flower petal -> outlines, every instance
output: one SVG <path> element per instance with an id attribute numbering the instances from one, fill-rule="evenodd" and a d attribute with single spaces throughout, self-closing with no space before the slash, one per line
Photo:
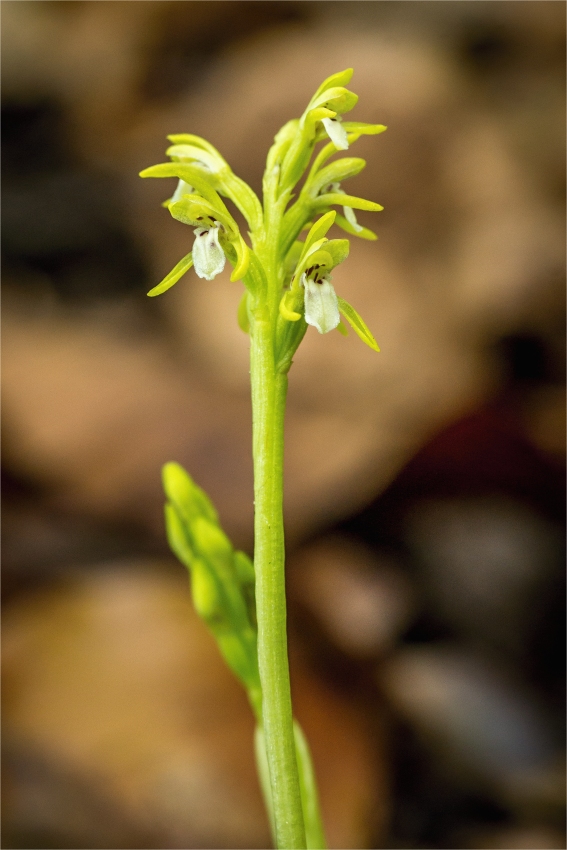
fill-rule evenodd
<path id="1" fill-rule="evenodd" d="M 333 287 L 329 280 L 325 279 L 319 283 L 309 279 L 304 275 L 302 280 L 305 290 L 305 321 L 316 328 L 322 335 L 336 328 L 340 321 L 340 317 L 337 297 Z"/>
<path id="2" fill-rule="evenodd" d="M 354 210 L 350 207 L 343 207 L 344 216 L 354 229 L 358 233 L 363 230 L 362 226 L 358 224 Z"/>

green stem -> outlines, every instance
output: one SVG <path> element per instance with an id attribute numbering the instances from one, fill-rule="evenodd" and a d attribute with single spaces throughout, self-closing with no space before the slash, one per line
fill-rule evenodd
<path id="1" fill-rule="evenodd" d="M 283 428 L 288 376 L 276 372 L 274 360 L 274 343 L 275 323 L 266 305 L 256 310 L 251 330 L 251 364 L 255 507 L 255 538 L 254 559 L 256 575 L 256 598 L 258 629 L 258 658 L 263 697 L 262 714 L 267 757 L 269 768 L 277 846 L 289 850 L 306 847 L 306 842 L 294 738 L 287 649 L 283 513 Z"/>

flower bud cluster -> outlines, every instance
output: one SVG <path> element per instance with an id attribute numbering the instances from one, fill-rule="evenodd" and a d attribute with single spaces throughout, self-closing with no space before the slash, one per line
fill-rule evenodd
<path id="1" fill-rule="evenodd" d="M 235 550 L 219 524 L 218 516 L 210 500 L 178 463 L 167 463 L 163 469 L 164 489 L 168 500 L 165 507 L 166 525 L 169 544 L 176 555 L 189 570 L 193 600 L 196 610 L 212 632 L 228 665 L 244 685 L 257 716 L 261 716 L 261 694 L 257 657 L 257 633 L 254 594 L 254 566 L 246 554 Z"/>

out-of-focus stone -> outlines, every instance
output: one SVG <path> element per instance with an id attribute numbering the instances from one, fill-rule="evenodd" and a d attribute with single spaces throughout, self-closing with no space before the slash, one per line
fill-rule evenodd
<path id="1" fill-rule="evenodd" d="M 244 692 L 225 666 L 212 639 L 193 611 L 185 578 L 174 574 L 169 564 L 114 564 L 11 603 L 3 615 L 4 685 L 5 830 L 23 846 L 98 847 L 267 847 L 270 840 L 255 772 L 252 746 L 253 719 Z M 366 847 L 370 833 L 385 816 L 384 786 L 368 736 L 355 710 L 316 680 L 297 657 L 292 673 L 297 714 L 312 744 L 331 847 Z M 41 836 L 58 844 L 23 844 Z"/>
<path id="2" fill-rule="evenodd" d="M 431 608 L 460 635 L 476 643 L 495 647 L 520 659 L 533 616 L 531 612 L 544 587 L 554 574 L 560 574 L 563 555 L 561 530 L 516 500 L 493 496 L 484 498 L 422 499 L 414 505 L 405 520 L 405 540 L 415 560 Z"/>
<path id="3" fill-rule="evenodd" d="M 566 448 L 565 440 L 566 426 L 566 416 L 565 387 L 552 385 L 539 388 L 528 398 L 525 408 L 524 420 L 527 431 L 532 441 L 544 452 L 554 456 L 559 460 L 564 460 Z"/>
<path id="4" fill-rule="evenodd" d="M 463 836 L 464 840 L 463 847 L 469 847 L 473 850 L 535 850 L 565 850 L 565 835 L 561 831 L 539 824 L 523 826 L 519 824 L 514 826 L 502 827 L 484 831 L 477 831 L 467 836 Z"/>
<path id="5" fill-rule="evenodd" d="M 438 645 L 401 649 L 384 664 L 377 675 L 394 707 L 405 716 L 436 755 L 460 774 L 465 770 L 482 783 L 487 783 L 506 804 L 519 809 L 552 809 L 558 815 L 563 806 L 565 781 L 561 766 L 562 756 L 559 739 L 549 726 L 545 708 L 500 667 L 455 646 Z"/>
<path id="6" fill-rule="evenodd" d="M 414 612 L 414 602 L 411 584 L 400 565 L 391 557 L 381 556 L 346 538 L 337 536 L 325 539 L 301 549 L 289 562 L 290 583 L 294 594 L 316 619 L 334 645 L 353 657 L 370 658 L 382 655 L 393 647 L 399 636 L 408 625 Z"/>
<path id="7" fill-rule="evenodd" d="M 31 315 L 6 307 L 4 315 L 5 464 L 46 489 L 52 504 L 71 512 L 80 512 L 109 519 L 142 522 L 161 534 L 163 525 L 160 473 L 162 464 L 173 459 L 185 464 L 197 481 L 211 493 L 231 534 L 241 543 L 246 542 L 251 527 L 252 501 L 250 415 L 247 399 L 220 399 L 179 364 L 167 343 L 150 333 L 135 331 L 115 319 L 113 306 L 100 316 Z M 221 491 L 217 490 L 214 479 L 221 481 Z"/>

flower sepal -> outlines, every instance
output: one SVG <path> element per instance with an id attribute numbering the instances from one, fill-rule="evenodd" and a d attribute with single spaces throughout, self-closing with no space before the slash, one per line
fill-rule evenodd
<path id="1" fill-rule="evenodd" d="M 205 174 L 203 170 L 189 163 L 175 162 L 163 163 L 152 166 L 141 171 L 139 176 L 144 178 L 148 177 L 153 178 L 176 177 L 193 187 L 197 193 L 214 205 L 228 212 L 217 191 L 211 184 L 210 176 Z"/>
<path id="2" fill-rule="evenodd" d="M 337 298 L 338 306 L 340 314 L 345 318 L 362 341 L 376 352 L 380 351 L 379 347 L 368 327 L 358 313 L 348 302 L 341 298 Z"/>
<path id="3" fill-rule="evenodd" d="M 372 124 L 361 122 L 344 121 L 343 126 L 345 131 L 350 134 L 356 134 L 357 138 L 361 135 L 375 135 L 383 133 L 387 130 L 387 126 L 382 124 Z"/>
<path id="4" fill-rule="evenodd" d="M 214 158 L 225 165 L 227 165 L 226 161 L 215 147 L 205 139 L 194 134 L 168 134 L 167 139 L 174 145 L 188 145 L 209 153 Z"/>
<path id="5" fill-rule="evenodd" d="M 349 145 L 354 143 L 363 135 L 376 135 L 386 131 L 387 126 L 380 124 L 370 124 L 362 122 L 342 121 L 342 127 L 347 135 Z M 324 126 L 317 129 L 316 141 L 324 140 L 327 135 Z"/>
<path id="6" fill-rule="evenodd" d="M 193 259 L 192 252 L 190 252 L 168 273 L 162 281 L 150 290 L 147 294 L 150 297 L 154 297 L 163 293 L 172 287 L 193 265 Z"/>
<path id="7" fill-rule="evenodd" d="M 321 209 L 327 206 L 335 205 L 347 206 L 356 209 L 371 211 L 381 211 L 385 208 L 378 203 L 339 192 L 332 192 L 317 196 L 311 203 L 314 209 Z"/>
<path id="8" fill-rule="evenodd" d="M 213 152 L 191 144 L 175 144 L 166 149 L 166 155 L 177 161 L 203 165 L 207 171 L 213 175 L 217 175 L 224 170 L 230 168 L 226 162 L 217 151 Z"/>

